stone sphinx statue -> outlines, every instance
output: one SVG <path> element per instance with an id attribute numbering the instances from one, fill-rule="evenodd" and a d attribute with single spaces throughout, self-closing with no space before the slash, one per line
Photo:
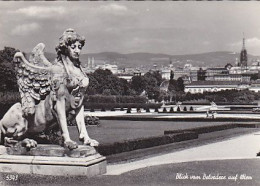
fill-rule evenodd
<path id="1" fill-rule="evenodd" d="M 80 36 L 72 29 L 67 29 L 60 38 L 58 46 L 56 47 L 57 57 L 55 61 L 51 63 L 45 58 L 44 53 L 45 44 L 40 43 L 34 48 L 28 60 L 25 57 L 22 52 L 17 52 L 14 57 L 14 61 L 17 74 L 17 80 L 21 97 L 21 103 L 16 103 L 9 109 L 0 122 L 1 136 L 2 142 L 7 146 L 11 146 L 19 143 L 28 148 L 32 148 L 37 146 L 37 141 L 34 137 L 42 133 L 48 134 L 52 131 L 59 130 L 61 135 L 64 147 L 72 150 L 78 147 L 77 143 L 71 140 L 68 129 L 68 122 L 76 121 L 79 134 L 79 138 L 84 144 L 92 146 L 97 146 L 99 142 L 90 138 L 86 129 L 84 118 L 84 111 L 83 100 L 86 89 L 89 83 L 89 79 L 82 69 L 79 59 L 80 52 L 85 43 L 85 38 Z"/>

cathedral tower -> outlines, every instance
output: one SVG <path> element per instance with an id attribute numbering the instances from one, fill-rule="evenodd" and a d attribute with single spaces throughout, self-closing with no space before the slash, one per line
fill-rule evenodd
<path id="1" fill-rule="evenodd" d="M 240 55 L 240 65 L 243 67 L 247 67 L 247 63 L 248 59 L 247 55 L 247 51 L 245 47 L 245 39 L 243 35 L 243 44 L 242 49 Z"/>

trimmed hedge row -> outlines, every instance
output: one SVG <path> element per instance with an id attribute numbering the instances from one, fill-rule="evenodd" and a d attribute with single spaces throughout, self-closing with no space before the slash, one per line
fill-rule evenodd
<path id="1" fill-rule="evenodd" d="M 101 145 L 97 147 L 97 151 L 102 155 L 106 156 L 119 153 L 140 149 L 152 147 L 177 142 L 188 140 L 196 139 L 198 138 L 198 134 L 191 132 L 187 132 L 183 133 L 173 134 L 154 137 L 136 139 L 122 142 L 116 142 L 112 144 L 107 144 Z"/>
<path id="2" fill-rule="evenodd" d="M 208 133 L 218 131 L 230 129 L 235 128 L 238 126 L 234 124 L 227 124 L 223 125 L 212 126 L 204 127 L 206 126 L 202 127 L 193 128 L 181 130 L 172 130 L 164 131 L 164 134 L 171 134 L 183 132 L 193 132 L 199 134 Z"/>
<path id="3" fill-rule="evenodd" d="M 199 134 L 208 133 L 218 131 L 230 129 L 237 128 L 259 128 L 260 126 L 260 124 L 226 124 L 224 125 L 220 125 L 208 126 L 193 128 L 181 130 L 170 130 L 164 131 L 165 136 L 166 135 L 168 134 L 172 134 L 184 132 L 191 132 Z"/>
<path id="4" fill-rule="evenodd" d="M 91 96 L 86 96 L 83 103 L 85 108 L 85 109 L 89 109 L 93 111 L 95 109 L 109 110 L 113 110 L 116 108 L 142 108 L 146 109 L 151 108 L 156 109 L 160 108 L 162 104 L 151 103 L 147 103 L 147 98 L 142 96 L 114 96 L 94 95 L 89 95 Z"/>
<path id="5" fill-rule="evenodd" d="M 211 121 L 218 122 L 226 122 L 227 120 L 227 118 L 221 118 L 217 117 L 213 119 L 214 118 L 177 118 L 165 117 L 161 118 L 155 117 L 151 117 L 151 115 L 146 116 L 144 115 L 139 115 L 141 116 L 135 115 L 121 115 L 119 116 L 99 116 L 100 120 L 118 120 L 137 121 L 176 121 L 195 122 L 199 122 L 197 121 L 204 122 L 213 122 Z M 228 121 L 230 122 L 234 121 L 233 122 L 247 121 L 245 122 L 254 121 L 259 122 L 259 119 L 253 118 L 252 119 L 248 118 L 229 118 Z M 185 113 L 189 114 L 189 112 L 182 112 Z M 197 112 L 190 112 L 193 113 L 199 113 Z"/>
<path id="6" fill-rule="evenodd" d="M 88 95 L 90 96 L 85 96 L 84 103 L 146 103 L 148 101 L 146 97 L 142 96 L 113 96 L 95 95 Z"/>
<path id="7" fill-rule="evenodd" d="M 218 105 L 247 105 L 254 106 L 258 104 L 256 103 L 240 103 L 226 102 L 214 102 Z M 210 101 L 209 103 L 205 103 L 191 102 L 182 102 L 182 105 L 210 105 Z"/>
<path id="8" fill-rule="evenodd" d="M 89 109 L 91 110 L 96 109 L 100 109 L 111 110 L 117 108 L 121 108 L 119 109 L 126 108 L 136 108 L 153 109 L 160 108 L 162 104 L 150 103 L 90 103 L 84 102 L 84 109 Z"/>

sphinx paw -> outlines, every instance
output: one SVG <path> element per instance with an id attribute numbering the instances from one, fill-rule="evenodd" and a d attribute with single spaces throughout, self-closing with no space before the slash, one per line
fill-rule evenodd
<path id="1" fill-rule="evenodd" d="M 99 145 L 99 142 L 93 139 L 90 138 L 84 141 L 84 145 L 88 145 L 94 147 Z"/>
<path id="2" fill-rule="evenodd" d="M 64 142 L 64 146 L 70 150 L 72 150 L 78 148 L 78 144 L 75 142 L 71 140 L 70 141 L 66 141 Z"/>
<path id="3" fill-rule="evenodd" d="M 19 141 L 15 140 L 12 138 L 5 137 L 4 140 L 4 146 L 8 147 L 12 147 L 16 145 L 18 142 Z"/>
<path id="4" fill-rule="evenodd" d="M 27 139 L 25 139 L 22 141 L 21 142 L 22 146 L 28 148 L 29 149 L 37 147 L 37 142 L 34 140 L 26 138 Z"/>

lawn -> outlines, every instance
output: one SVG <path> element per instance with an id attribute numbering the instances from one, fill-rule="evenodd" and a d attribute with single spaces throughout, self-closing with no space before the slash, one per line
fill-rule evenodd
<path id="1" fill-rule="evenodd" d="M 233 122 L 185 122 L 163 121 L 126 121 L 120 120 L 122 121 L 116 120 L 101 120 L 101 125 L 97 127 L 98 126 L 88 126 L 87 129 L 91 138 L 98 140 L 102 144 L 111 144 L 111 143 L 140 138 L 143 138 L 155 136 L 159 136 L 163 135 L 165 130 L 169 130 L 188 129 L 190 128 L 199 127 L 216 125 L 229 124 Z M 78 140 L 78 132 L 76 126 L 70 126 L 69 129 L 72 139 L 76 141 Z"/>

